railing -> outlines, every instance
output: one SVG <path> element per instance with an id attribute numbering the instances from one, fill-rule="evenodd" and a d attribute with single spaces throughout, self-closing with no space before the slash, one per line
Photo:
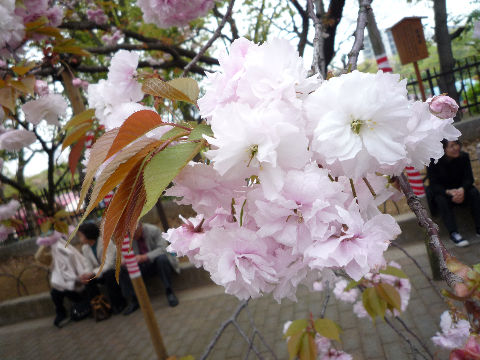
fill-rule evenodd
<path id="1" fill-rule="evenodd" d="M 446 73 L 437 73 L 436 68 L 428 69 L 422 72 L 422 78 L 427 98 L 441 93 L 439 85 L 439 79 L 448 74 L 453 73 L 457 90 L 459 94 L 460 101 L 460 110 L 464 115 L 473 116 L 480 114 L 480 60 L 476 55 L 462 60 L 457 60 L 453 71 Z M 409 94 L 412 98 L 421 99 L 421 96 L 417 79 L 410 78 L 407 84 Z"/>

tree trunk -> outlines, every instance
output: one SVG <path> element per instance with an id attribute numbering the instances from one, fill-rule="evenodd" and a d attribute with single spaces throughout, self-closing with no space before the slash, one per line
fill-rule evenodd
<path id="1" fill-rule="evenodd" d="M 326 74 L 326 69 L 335 55 L 335 50 L 334 46 L 335 42 L 335 38 L 337 27 L 342 17 L 343 11 L 345 4 L 345 0 L 331 0 L 328 9 L 327 13 L 325 15 L 325 20 L 323 21 L 324 27 L 324 32 L 329 36 L 324 40 L 324 44 L 325 70 Z"/>
<path id="2" fill-rule="evenodd" d="M 377 57 L 386 53 L 381 34 L 376 23 L 375 17 L 372 10 L 367 13 L 367 24 L 368 34 L 372 47 L 374 53 L 376 57 Z"/>
<path id="3" fill-rule="evenodd" d="M 455 78 L 453 73 L 453 69 L 455 64 L 455 60 L 453 56 L 451 45 L 451 41 L 447 25 L 447 21 L 446 0 L 433 0 L 434 7 L 435 29 L 435 37 L 437 44 L 437 50 L 439 58 L 441 75 L 439 79 L 438 84 L 442 93 L 446 93 L 456 101 L 459 103 L 459 96 L 455 86 Z M 459 120 L 460 111 L 455 120 Z"/>

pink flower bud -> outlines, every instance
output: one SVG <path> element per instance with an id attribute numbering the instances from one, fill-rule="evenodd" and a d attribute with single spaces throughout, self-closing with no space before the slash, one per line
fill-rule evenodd
<path id="1" fill-rule="evenodd" d="M 73 86 L 78 87 L 82 86 L 82 80 L 79 78 L 74 78 L 72 81 Z"/>
<path id="2" fill-rule="evenodd" d="M 446 119 L 453 118 L 456 114 L 459 108 L 455 100 L 445 95 L 440 95 L 426 100 L 429 105 L 430 112 L 434 115 L 442 119 Z"/>
<path id="3" fill-rule="evenodd" d="M 41 80 L 36 80 L 35 83 L 34 87 L 34 91 L 39 95 L 41 96 L 46 95 L 49 93 L 48 85 L 45 81 Z"/>

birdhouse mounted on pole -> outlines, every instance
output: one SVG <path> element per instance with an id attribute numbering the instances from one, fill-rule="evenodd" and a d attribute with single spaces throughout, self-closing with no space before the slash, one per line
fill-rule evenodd
<path id="1" fill-rule="evenodd" d="M 415 62 L 428 57 L 428 52 L 422 25 L 421 21 L 422 17 L 405 17 L 390 28 L 397 48 L 401 63 L 403 65 L 413 62 Z"/>

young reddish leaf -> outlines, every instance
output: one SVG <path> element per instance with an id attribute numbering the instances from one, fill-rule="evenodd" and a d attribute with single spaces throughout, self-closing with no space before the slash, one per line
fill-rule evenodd
<path id="1" fill-rule="evenodd" d="M 86 215 L 93 210 L 104 197 L 120 183 L 122 182 L 125 177 L 136 163 L 142 159 L 154 148 L 163 142 L 150 139 L 149 140 L 135 143 L 117 154 L 105 167 L 101 173 L 97 178 L 91 194 L 90 202 L 85 212 Z"/>
<path id="2" fill-rule="evenodd" d="M 112 144 L 114 140 L 118 133 L 118 129 L 116 128 L 107 132 L 96 141 L 93 145 L 90 151 L 90 155 L 89 160 L 87 166 L 85 175 L 81 190 L 79 202 L 77 207 L 77 211 L 80 210 L 89 188 L 98 169 L 105 159 L 105 155 Z"/>
<path id="3" fill-rule="evenodd" d="M 143 209 L 141 216 L 145 215 L 156 203 L 158 199 L 162 194 L 164 190 L 190 160 L 201 150 L 205 143 L 203 140 L 199 142 L 191 142 L 181 143 L 177 145 L 170 146 L 156 154 L 146 166 L 144 173 L 144 182 L 147 196 L 147 200 Z"/>
<path id="4" fill-rule="evenodd" d="M 341 330 L 337 324 L 333 321 L 329 319 L 325 318 L 322 318 L 315 320 L 314 325 L 315 329 L 321 336 L 340 342 L 340 336 Z"/>
<path id="5" fill-rule="evenodd" d="M 384 318 L 387 307 L 386 302 L 381 298 L 378 295 L 375 288 L 366 288 L 362 295 L 362 301 L 366 311 L 371 317 L 374 322 L 377 315 Z"/>
<path id="6" fill-rule="evenodd" d="M 408 278 L 406 274 L 400 269 L 396 267 L 391 266 L 387 266 L 386 269 L 381 270 L 378 272 L 383 274 L 390 275 L 400 278 L 404 278 L 406 279 Z"/>
<path id="7" fill-rule="evenodd" d="M 149 110 L 141 110 L 128 117 L 119 129 L 118 134 L 107 154 L 106 159 L 110 158 L 111 156 L 119 151 L 126 146 L 150 131 L 162 125 L 163 123 L 160 117 L 156 112 Z"/>
<path id="8" fill-rule="evenodd" d="M 68 234 L 68 225 L 66 222 L 62 221 L 55 221 L 54 224 L 54 229 L 59 232 L 64 234 Z"/>
<path id="9" fill-rule="evenodd" d="M 31 30 L 27 28 L 27 32 L 33 32 L 39 34 L 55 37 L 57 39 L 63 39 L 63 37 L 59 29 L 54 27 L 46 26 L 42 26 L 40 27 L 32 28 Z"/>
<path id="10" fill-rule="evenodd" d="M 380 283 L 375 286 L 375 288 L 377 293 L 386 303 L 390 305 L 394 308 L 400 311 L 401 311 L 401 298 L 396 288 L 389 284 L 385 283 Z"/>
<path id="11" fill-rule="evenodd" d="M 9 87 L 5 87 L 0 89 L 0 104 L 8 109 L 13 113 L 15 113 L 15 105 L 16 99 L 18 95 L 16 91 L 13 89 Z"/>
<path id="12" fill-rule="evenodd" d="M 62 143 L 62 151 L 67 147 L 76 142 L 81 138 L 85 136 L 86 132 L 90 130 L 92 126 L 92 122 L 91 121 L 89 122 L 81 123 L 81 124 L 77 126 L 70 129 Z"/>
<path id="13" fill-rule="evenodd" d="M 309 333 L 305 333 L 302 339 L 299 355 L 300 360 L 316 360 L 317 354 L 315 343 L 313 337 L 313 335 Z"/>
<path id="14" fill-rule="evenodd" d="M 69 154 L 68 161 L 69 168 L 72 176 L 73 177 L 82 154 L 85 147 L 86 136 L 85 136 L 80 139 L 77 142 L 71 149 Z"/>
<path id="15" fill-rule="evenodd" d="M 307 328 L 308 324 L 308 320 L 306 319 L 300 319 L 292 321 L 292 322 L 287 330 L 284 335 L 285 338 L 288 337 L 292 336 L 304 331 Z"/>
<path id="16" fill-rule="evenodd" d="M 150 78 L 145 80 L 142 86 L 142 91 L 148 94 L 159 97 L 174 100 L 184 101 L 190 103 L 195 104 L 195 101 L 193 100 L 187 95 L 166 82 L 160 79 L 156 78 Z"/>
<path id="17" fill-rule="evenodd" d="M 110 203 L 105 212 L 102 223 L 103 250 L 102 257 L 102 263 L 99 270 L 99 274 L 103 267 L 106 258 L 107 248 L 115 231 L 117 225 L 127 205 L 133 191 L 139 182 L 141 170 L 144 165 L 144 161 L 137 161 L 137 162 L 131 169 L 128 175 L 116 191 Z M 121 242 L 115 244 L 117 247 L 117 252 L 121 246 Z"/>
<path id="18" fill-rule="evenodd" d="M 184 94 L 189 98 L 191 103 L 195 103 L 197 101 L 199 93 L 199 87 L 197 81 L 191 78 L 176 78 L 166 83 L 180 91 Z"/>
<path id="19" fill-rule="evenodd" d="M 290 337 L 287 343 L 287 347 L 289 355 L 289 360 L 292 360 L 296 358 L 299 352 L 303 337 L 306 336 L 304 332 L 300 332 Z"/>
<path id="20" fill-rule="evenodd" d="M 58 220 L 69 216 L 70 214 L 65 210 L 63 209 L 58 211 L 54 214 L 54 218 Z"/>
<path id="21" fill-rule="evenodd" d="M 9 82 L 10 86 L 23 93 L 28 94 L 34 95 L 34 90 L 35 78 L 32 74 L 31 76 L 23 78 L 22 80 L 12 80 Z"/>
<path id="22" fill-rule="evenodd" d="M 68 131 L 68 129 L 75 127 L 85 122 L 90 122 L 90 121 L 95 115 L 95 109 L 88 109 L 76 115 L 70 120 L 68 121 L 62 129 L 62 131 Z"/>

